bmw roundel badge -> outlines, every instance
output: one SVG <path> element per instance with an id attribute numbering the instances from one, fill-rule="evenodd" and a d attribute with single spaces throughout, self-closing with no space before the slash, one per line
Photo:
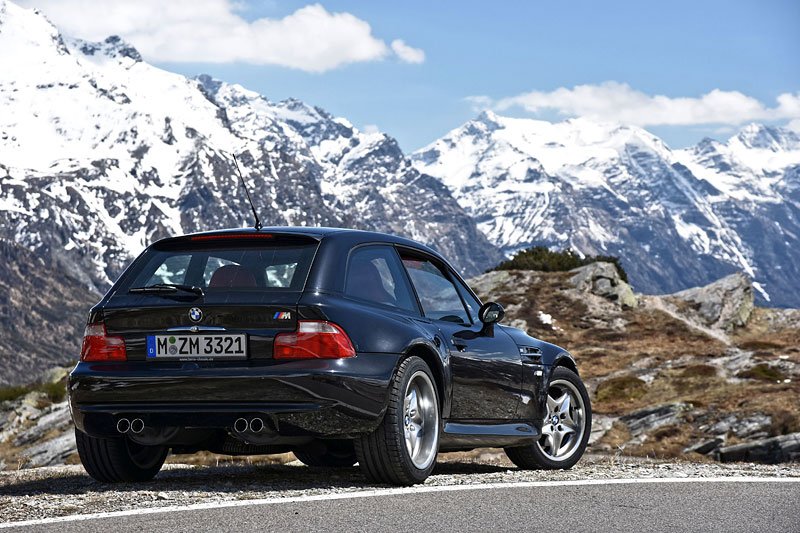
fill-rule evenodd
<path id="1" fill-rule="evenodd" d="M 189 315 L 190 319 L 194 322 L 198 322 L 202 320 L 203 316 L 203 314 L 200 308 L 194 307 L 189 310 Z"/>

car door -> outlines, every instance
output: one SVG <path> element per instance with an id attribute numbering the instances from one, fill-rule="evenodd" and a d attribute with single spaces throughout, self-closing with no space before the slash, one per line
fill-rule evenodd
<path id="1" fill-rule="evenodd" d="M 510 420 L 516 417 L 522 383 L 522 366 L 518 348 L 511 338 L 498 328 L 486 333 L 477 318 L 477 309 L 480 305 L 466 288 L 456 288 L 460 282 L 446 266 L 435 259 L 415 252 L 401 251 L 401 258 L 415 290 L 424 314 L 436 325 L 449 347 L 452 379 L 451 420 Z M 471 301 L 467 307 L 462 293 L 468 293 Z"/>

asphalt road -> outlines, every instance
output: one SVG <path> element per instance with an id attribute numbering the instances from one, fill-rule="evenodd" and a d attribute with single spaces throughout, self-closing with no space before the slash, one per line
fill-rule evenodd
<path id="1" fill-rule="evenodd" d="M 693 481 L 687 482 L 618 480 L 612 483 L 574 484 L 508 484 L 466 489 L 462 487 L 429 487 L 379 490 L 368 493 L 333 494 L 306 498 L 233 503 L 214 507 L 126 513 L 112 516 L 34 524 L 15 530 L 69 533 L 166 531 L 237 531 L 256 530 L 281 532 L 331 530 L 388 531 L 497 531 L 544 530 L 565 532 L 580 531 L 741 531 L 800 532 L 800 483 L 772 481 Z"/>

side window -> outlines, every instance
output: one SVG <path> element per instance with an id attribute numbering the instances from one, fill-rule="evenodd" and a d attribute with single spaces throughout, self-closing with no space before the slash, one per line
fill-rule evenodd
<path id="1" fill-rule="evenodd" d="M 462 302 L 454 285 L 438 267 L 428 260 L 409 257 L 403 257 L 403 263 L 409 274 L 426 316 L 433 319 L 465 324 L 470 324 L 470 320 L 467 315 Z"/>
<path id="2" fill-rule="evenodd" d="M 416 307 L 411 290 L 403 274 L 402 269 L 394 249 L 386 246 L 368 246 L 362 248 L 358 248 L 350 254 L 347 270 L 347 277 L 345 285 L 345 294 L 354 298 L 414 311 Z"/>

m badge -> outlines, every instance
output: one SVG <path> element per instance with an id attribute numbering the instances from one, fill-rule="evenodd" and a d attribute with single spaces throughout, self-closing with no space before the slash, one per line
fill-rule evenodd
<path id="1" fill-rule="evenodd" d="M 291 320 L 291 312 L 276 312 L 273 317 L 274 320 Z"/>

